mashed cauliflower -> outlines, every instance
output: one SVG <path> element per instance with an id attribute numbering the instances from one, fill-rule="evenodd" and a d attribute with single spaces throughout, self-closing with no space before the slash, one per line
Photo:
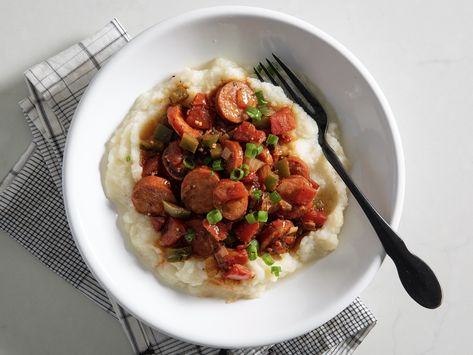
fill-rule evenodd
<path id="1" fill-rule="evenodd" d="M 282 269 L 279 278 L 272 274 L 269 267 L 259 258 L 248 263 L 255 275 L 253 279 L 244 281 L 224 280 L 218 281 L 211 277 L 212 264 L 201 259 L 193 258 L 180 262 L 170 263 L 165 260 L 160 249 L 154 245 L 161 235 L 153 229 L 148 217 L 137 212 L 132 204 L 131 195 L 134 185 L 141 177 L 142 168 L 140 164 L 140 140 L 144 129 L 155 123 L 165 115 L 170 95 L 180 83 L 187 87 L 190 99 L 199 92 L 209 93 L 222 83 L 232 79 L 245 80 L 249 75 L 247 71 L 226 59 L 218 58 L 205 68 L 198 70 L 187 68 L 170 79 L 141 95 L 136 101 L 123 121 L 107 144 L 106 163 L 104 173 L 104 183 L 106 195 L 113 203 L 118 213 L 119 225 L 139 259 L 164 283 L 196 295 L 218 297 L 229 300 L 258 297 L 262 292 L 280 279 L 294 272 L 305 264 L 326 255 L 337 247 L 339 233 L 343 223 L 343 212 L 347 204 L 347 196 L 346 187 L 323 155 L 320 147 L 317 142 L 318 128 L 314 120 L 307 115 L 302 109 L 287 98 L 282 89 L 252 78 L 247 81 L 254 91 L 261 90 L 268 101 L 277 106 L 291 106 L 295 115 L 297 126 L 294 140 L 289 144 L 292 154 L 299 156 L 309 167 L 311 177 L 319 183 L 318 197 L 324 201 L 328 218 L 323 227 L 306 235 L 301 241 L 300 246 L 295 253 L 284 253 L 278 263 Z M 347 160 L 338 139 L 336 127 L 333 123 L 329 128 L 327 139 L 343 163 Z"/>

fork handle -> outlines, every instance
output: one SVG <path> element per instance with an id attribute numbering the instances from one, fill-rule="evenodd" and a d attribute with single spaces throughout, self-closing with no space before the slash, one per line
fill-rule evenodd
<path id="1" fill-rule="evenodd" d="M 400 279 L 403 286 L 409 295 L 418 303 L 424 307 L 432 309 L 437 307 L 441 304 L 442 296 L 442 292 L 439 282 L 431 268 L 423 261 L 408 250 L 405 244 L 384 219 L 377 212 L 359 189 L 346 171 L 335 153 L 328 143 L 323 139 L 319 140 L 324 155 L 342 179 L 357 201 L 372 225 L 386 252 L 394 262 Z"/>

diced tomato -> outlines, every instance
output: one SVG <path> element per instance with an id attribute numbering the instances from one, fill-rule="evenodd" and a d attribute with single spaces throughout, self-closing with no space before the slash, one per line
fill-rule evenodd
<path id="1" fill-rule="evenodd" d="M 162 228 L 166 221 L 166 218 L 164 217 L 156 216 L 158 217 L 151 216 L 150 219 L 152 225 L 154 229 L 158 232 L 160 232 Z"/>
<path id="2" fill-rule="evenodd" d="M 155 176 L 159 174 L 160 156 L 158 155 L 154 155 L 149 157 L 144 161 L 142 171 L 142 177 L 154 175 Z"/>
<path id="3" fill-rule="evenodd" d="M 230 267 L 230 268 L 224 275 L 225 278 L 236 280 L 246 280 L 250 279 L 254 277 L 254 273 L 251 270 L 244 266 L 239 264 L 235 264 Z"/>
<path id="4" fill-rule="evenodd" d="M 197 93 L 194 98 L 192 102 L 192 106 L 208 106 L 207 97 L 205 94 L 201 93 Z"/>
<path id="5" fill-rule="evenodd" d="M 207 96 L 202 93 L 198 93 L 194 98 L 192 103 L 192 107 L 188 110 L 186 121 L 191 127 L 199 129 L 210 129 L 213 124 L 215 113 L 213 112 L 208 104 Z"/>
<path id="6" fill-rule="evenodd" d="M 297 205 L 305 205 L 309 203 L 313 200 L 316 195 L 317 191 L 313 188 L 310 186 L 301 186 L 293 193 L 292 198 L 292 203 L 293 203 Z"/>
<path id="7" fill-rule="evenodd" d="M 244 121 L 241 125 L 236 128 L 233 134 L 233 139 L 237 141 L 244 142 L 249 142 L 260 143 L 264 142 L 266 138 L 266 134 L 262 130 L 257 130 L 255 126 L 247 121 Z"/>
<path id="8" fill-rule="evenodd" d="M 308 178 L 309 183 L 311 184 L 314 189 L 318 190 L 320 186 L 316 181 L 310 178 Z"/>
<path id="9" fill-rule="evenodd" d="M 185 224 L 181 220 L 171 217 L 169 217 L 164 227 L 164 230 L 161 236 L 160 243 L 162 247 L 168 247 L 174 245 L 180 238 L 184 236 L 186 232 L 186 228 Z"/>
<path id="10" fill-rule="evenodd" d="M 278 137 L 280 138 L 279 141 L 282 144 L 287 144 L 291 142 L 293 138 L 290 134 L 282 134 Z"/>
<path id="11" fill-rule="evenodd" d="M 234 265 L 235 264 L 244 264 L 248 262 L 248 255 L 246 250 L 244 249 L 239 250 L 231 249 L 226 249 L 228 250 L 228 254 L 224 257 L 225 262 L 230 266 Z"/>
<path id="12" fill-rule="evenodd" d="M 230 230 L 231 230 L 232 224 L 233 223 L 219 222 L 215 224 L 210 224 L 207 219 L 204 219 L 202 223 L 203 227 L 218 241 L 221 241 L 226 239 Z"/>
<path id="13" fill-rule="evenodd" d="M 259 186 L 259 180 L 257 175 L 255 172 L 251 172 L 240 181 L 244 183 L 244 184 L 248 184 L 252 186 L 256 186 L 258 184 Z"/>
<path id="14" fill-rule="evenodd" d="M 234 234 L 236 238 L 245 243 L 251 241 L 258 231 L 260 227 L 259 223 L 250 224 L 245 221 L 243 221 L 238 224 L 234 229 Z"/>
<path id="15" fill-rule="evenodd" d="M 261 154 L 258 155 L 257 158 L 267 164 L 272 165 L 273 165 L 273 158 L 269 150 L 265 147 L 261 153 Z"/>
<path id="16" fill-rule="evenodd" d="M 310 209 L 305 215 L 301 217 L 301 220 L 305 229 L 312 230 L 314 230 L 323 226 L 326 221 L 327 217 L 325 213 L 321 211 L 319 211 L 315 209 Z"/>
<path id="17" fill-rule="evenodd" d="M 270 117 L 271 133 L 275 135 L 283 135 L 296 128 L 296 124 L 293 112 L 288 107 L 284 107 L 275 113 Z"/>

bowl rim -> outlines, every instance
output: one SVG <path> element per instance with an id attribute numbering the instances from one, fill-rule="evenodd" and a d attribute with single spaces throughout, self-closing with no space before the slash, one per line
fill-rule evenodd
<path id="1" fill-rule="evenodd" d="M 347 295 L 338 302 L 338 311 L 322 317 L 318 325 L 304 323 L 293 329 L 289 329 L 284 338 L 267 335 L 263 341 L 243 340 L 237 343 L 227 344 L 217 340 L 213 341 L 197 339 L 194 334 L 171 334 L 166 331 L 165 322 L 150 318 L 137 307 L 126 302 L 122 291 L 109 281 L 107 272 L 96 265 L 93 259 L 88 257 L 92 254 L 86 243 L 81 243 L 78 229 L 75 221 L 79 218 L 73 207 L 70 191 L 72 187 L 69 181 L 71 166 L 71 143 L 75 134 L 75 123 L 81 114 L 83 104 L 91 93 L 95 83 L 100 74 L 108 71 L 119 57 L 123 56 L 137 44 L 150 38 L 156 32 L 162 31 L 167 27 L 174 27 L 184 23 L 224 16 L 242 16 L 263 18 L 279 21 L 298 28 L 317 37 L 333 48 L 348 60 L 367 82 L 379 103 L 385 117 L 394 146 L 397 173 L 395 177 L 397 190 L 395 196 L 393 211 L 386 219 L 394 229 L 398 228 L 402 212 L 405 190 L 405 168 L 404 157 L 401 139 L 395 119 L 387 100 L 375 80 L 358 58 L 339 42 L 315 26 L 301 19 L 281 12 L 259 7 L 241 6 L 212 6 L 186 12 L 163 20 L 151 26 L 139 34 L 117 52 L 91 81 L 75 111 L 69 130 L 64 152 L 62 176 L 62 183 L 64 202 L 68 221 L 75 243 L 91 272 L 105 290 L 125 309 L 143 322 L 167 335 L 189 342 L 206 346 L 225 348 L 236 348 L 260 346 L 284 341 L 306 333 L 323 324 L 347 307 L 372 282 L 386 255 L 383 249 L 379 255 L 380 261 L 377 265 L 370 267 L 367 271 L 353 286 L 351 294 Z"/>

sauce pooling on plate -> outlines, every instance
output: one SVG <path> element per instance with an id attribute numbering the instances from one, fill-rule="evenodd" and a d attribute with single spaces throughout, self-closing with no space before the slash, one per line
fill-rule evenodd
<path id="1" fill-rule="evenodd" d="M 290 107 L 272 107 L 265 99 L 261 91 L 254 92 L 244 81 L 233 80 L 223 83 L 213 94 L 197 93 L 189 105 L 184 105 L 188 98 L 186 87 L 180 86 L 171 94 L 166 116 L 156 126 L 147 128 L 140 146 L 141 154 L 142 177 L 133 187 L 132 202 L 137 212 L 148 215 L 155 230 L 162 235 L 156 243 L 163 251 L 168 262 L 176 262 L 195 257 L 211 260 L 220 278 L 240 281 L 254 278 L 254 273 L 247 265 L 248 261 L 260 258 L 271 267 L 271 272 L 278 277 L 282 268 L 276 264 L 280 254 L 296 251 L 302 237 L 323 226 L 326 220 L 323 201 L 316 198 L 319 185 L 309 177 L 309 169 L 302 159 L 289 153 L 288 144 L 296 127 L 296 120 Z"/>

